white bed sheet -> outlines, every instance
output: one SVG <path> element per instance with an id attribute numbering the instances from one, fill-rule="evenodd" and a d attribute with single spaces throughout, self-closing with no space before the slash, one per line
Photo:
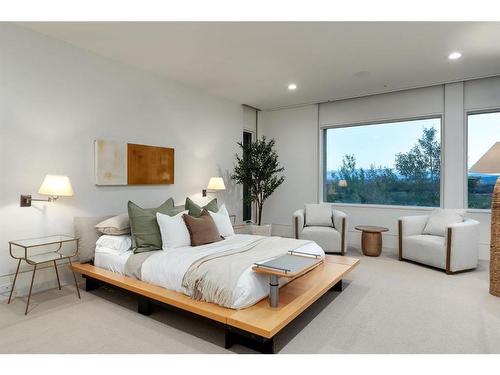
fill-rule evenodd
<path id="1" fill-rule="evenodd" d="M 198 259 L 207 255 L 224 251 L 236 243 L 243 245 L 252 241 L 261 236 L 238 234 L 216 243 L 194 247 L 184 247 L 165 250 L 157 252 L 148 258 L 144 263 L 141 270 L 142 280 L 146 282 L 189 295 L 189 293 L 182 286 L 182 280 L 190 265 Z M 269 277 L 255 272 L 253 272 L 251 265 L 241 276 L 234 291 L 231 308 L 240 309 L 248 307 L 268 296 L 269 292 Z M 296 250 L 324 257 L 325 253 L 316 243 L 310 242 Z M 280 284 L 282 285 L 286 283 L 288 279 L 280 278 Z"/>
<path id="2" fill-rule="evenodd" d="M 133 250 L 129 250 L 121 254 L 112 253 L 108 252 L 100 252 L 96 251 L 94 258 L 94 265 L 101 268 L 117 273 L 121 274 L 125 274 L 125 265 L 129 257 L 133 254 Z"/>

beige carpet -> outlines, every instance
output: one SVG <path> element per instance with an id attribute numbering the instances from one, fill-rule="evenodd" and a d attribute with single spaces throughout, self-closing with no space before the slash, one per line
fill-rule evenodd
<path id="1" fill-rule="evenodd" d="M 281 353 L 500 353 L 500 299 L 488 294 L 488 276 L 487 263 L 482 261 L 477 271 L 450 276 L 435 270 L 396 260 L 395 256 L 388 255 L 378 258 L 361 257 L 361 265 L 347 278 L 343 293 L 330 292 L 276 336 L 276 348 Z M 237 345 L 229 350 L 224 349 L 224 329 L 208 321 L 174 311 L 155 308 L 153 315 L 146 317 L 136 313 L 135 299 L 105 287 L 89 293 L 83 292 L 81 301 L 77 299 L 74 288 L 67 286 L 62 291 L 52 290 L 34 295 L 29 315 L 24 317 L 25 299 L 17 299 L 9 306 L 4 300 L 0 304 L 0 353 L 247 353 L 253 351 Z M 351 251 L 350 255 L 359 256 L 356 252 Z"/>

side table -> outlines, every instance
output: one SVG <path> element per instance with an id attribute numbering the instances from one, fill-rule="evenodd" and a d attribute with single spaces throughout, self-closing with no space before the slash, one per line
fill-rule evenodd
<path id="1" fill-rule="evenodd" d="M 381 254 L 382 246 L 382 237 L 381 233 L 390 230 L 385 227 L 365 225 L 355 226 L 356 230 L 362 231 L 362 250 L 364 255 L 367 256 L 377 257 Z"/>
<path id="2" fill-rule="evenodd" d="M 282 277 L 293 279 L 298 277 L 306 273 L 316 267 L 323 262 L 323 259 L 317 255 L 304 253 L 297 251 L 291 251 L 291 252 L 265 262 L 255 263 L 252 268 L 254 272 L 264 274 L 270 277 L 269 303 L 272 308 L 277 308 L 279 303 L 279 278 Z"/>
<path id="3" fill-rule="evenodd" d="M 35 275 L 38 265 L 52 262 L 54 266 L 59 288 L 61 291 L 61 286 L 56 261 L 59 260 L 67 259 L 73 274 L 75 285 L 77 290 L 78 298 L 81 298 L 79 289 L 76 277 L 71 267 L 71 257 L 78 255 L 78 250 L 79 238 L 66 235 L 54 235 L 50 236 L 21 240 L 9 241 L 9 250 L 11 257 L 18 260 L 18 263 L 8 301 L 10 305 L 21 263 L 23 260 L 30 265 L 34 266 L 25 313 L 27 316 Z M 63 243 L 75 242 L 75 250 L 70 254 L 64 254 L 62 251 Z M 37 254 L 31 254 L 32 248 L 42 248 L 54 245 L 58 246 L 57 250 L 48 250 L 45 252 Z M 16 255 L 12 252 L 15 247 L 23 249 L 20 255 Z"/>

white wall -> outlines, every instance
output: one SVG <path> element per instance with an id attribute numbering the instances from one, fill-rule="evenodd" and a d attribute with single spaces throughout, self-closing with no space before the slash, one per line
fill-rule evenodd
<path id="1" fill-rule="evenodd" d="M 317 202 L 318 190 L 318 151 L 317 104 L 290 109 L 271 112 L 261 112 L 263 117 L 259 117 L 259 129 L 260 135 L 265 135 L 276 140 L 276 148 L 280 162 L 284 168 L 285 181 L 274 193 L 269 200 L 265 202 L 263 210 L 263 221 L 267 223 L 273 223 L 274 233 L 280 235 L 291 235 L 291 216 L 296 209 L 303 206 L 305 202 Z"/>
<path id="2" fill-rule="evenodd" d="M 458 208 L 465 207 L 466 193 L 465 166 L 466 154 L 466 129 L 465 118 L 467 110 L 500 108 L 500 77 L 462 82 L 327 103 L 319 105 L 319 113 L 317 106 L 309 106 L 265 112 L 261 112 L 259 126 L 264 134 L 275 138 L 280 159 L 286 169 L 286 182 L 267 202 L 264 214 L 264 222 L 275 224 L 274 233 L 282 235 L 292 235 L 291 212 L 307 203 L 320 201 L 322 183 L 319 164 L 321 160 L 318 156 L 322 152 L 319 132 L 322 127 L 347 125 L 424 116 L 437 115 L 442 116 L 443 177 L 442 190 L 442 206 L 446 208 Z M 384 236 L 384 247 L 390 251 L 397 251 L 397 220 L 399 216 L 427 213 L 430 209 L 383 206 L 367 206 L 343 204 L 334 204 L 337 208 L 346 212 L 349 216 L 348 224 L 349 232 L 347 237 L 349 246 L 359 248 L 360 244 L 360 233 L 353 228 L 358 224 L 384 225 L 390 229 Z M 485 260 L 489 258 L 490 215 L 488 211 L 471 210 L 467 215 L 481 222 L 480 234 L 480 257 Z"/>
<path id="3" fill-rule="evenodd" d="M 0 212 L 0 285 L 9 284 L 17 263 L 8 256 L 8 240 L 58 233 L 72 233 L 73 216 L 86 216 L 126 212 L 126 202 L 131 200 L 145 207 L 155 207 L 171 196 L 180 204 L 189 196 L 199 197 L 210 176 L 224 175 L 227 189 L 223 196 L 230 212 L 241 216 L 241 191 L 228 178 L 237 148 L 236 142 L 242 140 L 243 112 L 241 105 L 211 96 L 128 66 L 120 64 L 13 25 L 3 23 L 0 27 L 0 164 L 1 171 Z M 140 186 L 102 187 L 94 185 L 93 140 L 99 138 L 175 148 L 175 184 L 166 186 Z M 19 208 L 19 194 L 24 193 L 36 193 L 44 176 L 49 173 L 70 175 L 76 196 L 51 203 L 35 203 L 29 208 Z M 55 281 L 53 269 L 41 271 L 35 282 L 37 287 L 53 286 Z M 28 285 L 27 273 L 18 280 L 20 290 Z"/>

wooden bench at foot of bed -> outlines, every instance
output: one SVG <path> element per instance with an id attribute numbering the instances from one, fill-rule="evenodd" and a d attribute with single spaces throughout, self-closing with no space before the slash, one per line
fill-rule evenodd
<path id="1" fill-rule="evenodd" d="M 342 279 L 359 263 L 359 259 L 342 256 L 327 255 L 324 262 L 309 272 L 293 280 L 286 285 L 280 288 L 279 304 L 277 308 L 270 307 L 267 298 L 248 308 L 240 310 L 225 308 L 211 303 L 196 301 L 181 293 L 173 291 L 122 275 L 85 263 L 76 263 L 72 265 L 73 270 L 87 278 L 87 282 L 95 280 L 129 291 L 150 300 L 157 301 L 216 321 L 226 325 L 226 347 L 230 347 L 236 337 L 246 333 L 251 335 L 251 340 L 260 339 L 264 344 L 264 351 L 273 351 L 271 342 L 271 348 L 267 345 L 277 333 L 330 289 L 341 286 Z"/>

